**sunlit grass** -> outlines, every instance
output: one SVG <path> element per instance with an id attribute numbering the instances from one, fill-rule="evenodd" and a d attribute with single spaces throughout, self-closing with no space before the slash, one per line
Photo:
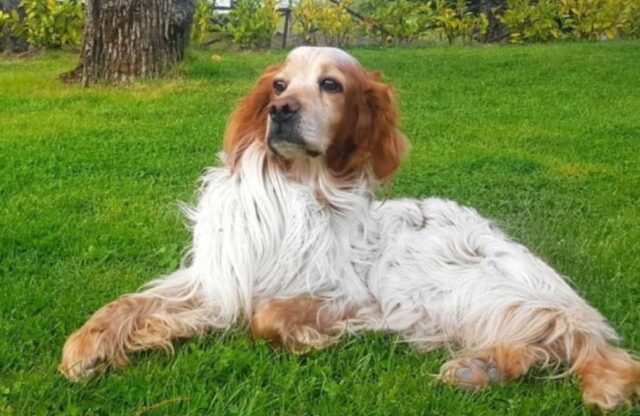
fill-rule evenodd
<path id="1" fill-rule="evenodd" d="M 58 74 L 75 66 L 76 56 L 53 52 L 26 60 L 0 61 L 0 414 L 133 414 L 143 410 L 150 415 L 202 414 L 453 415 L 587 415 L 575 379 L 542 380 L 540 371 L 516 383 L 474 394 L 440 385 L 433 377 L 446 356 L 443 351 L 421 355 L 392 337 L 372 334 L 342 342 L 337 348 L 300 358 L 253 344 L 242 330 L 179 343 L 175 357 L 156 352 L 135 356 L 128 367 L 83 385 L 71 385 L 55 372 L 64 338 L 102 304 L 175 267 L 190 239 L 175 201 L 193 201 L 197 180 L 204 168 L 215 163 L 225 122 L 237 99 L 247 92 L 264 67 L 281 59 L 285 52 L 241 53 L 216 52 L 222 60 L 211 60 L 211 51 L 197 51 L 167 79 L 140 83 L 128 88 L 97 87 L 90 90 L 58 83 Z M 608 317 L 628 348 L 640 350 L 640 108 L 640 44 L 634 41 L 596 44 L 557 44 L 522 47 L 357 49 L 352 51 L 368 68 L 384 70 L 388 82 L 396 86 L 403 115 L 402 126 L 412 143 L 412 151 L 391 189 L 392 196 L 443 196 L 474 206 L 567 275 L 582 294 Z"/>

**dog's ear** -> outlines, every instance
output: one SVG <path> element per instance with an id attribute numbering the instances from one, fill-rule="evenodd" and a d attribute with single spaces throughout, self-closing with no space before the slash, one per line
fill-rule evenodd
<path id="1" fill-rule="evenodd" d="M 381 74 L 377 73 L 371 74 L 364 92 L 364 99 L 365 107 L 361 113 L 358 123 L 358 145 L 366 149 L 369 164 L 376 178 L 381 181 L 389 180 L 398 168 L 403 157 L 407 153 L 408 145 L 405 137 L 397 127 L 398 115 L 392 87 L 383 84 L 379 82 Z"/>
<path id="2" fill-rule="evenodd" d="M 346 101 L 345 110 L 345 118 L 337 136 L 327 152 L 327 162 L 331 170 L 338 176 L 346 176 L 368 169 L 378 181 L 384 182 L 390 179 L 399 166 L 402 158 L 406 154 L 408 146 L 405 138 L 398 128 L 397 123 L 398 116 L 392 88 L 379 82 L 381 72 L 368 73 L 364 71 L 354 70 L 350 75 L 351 82 L 345 90 Z"/>
<path id="3" fill-rule="evenodd" d="M 236 165 L 243 153 L 253 141 L 265 141 L 268 112 L 268 106 L 272 98 L 273 93 L 272 88 L 273 80 L 280 67 L 278 66 L 270 66 L 263 73 L 256 84 L 253 90 L 245 97 L 240 102 L 232 114 L 227 124 L 224 136 L 223 148 L 227 156 L 227 160 L 232 167 Z"/>
<path id="4" fill-rule="evenodd" d="M 382 71 L 370 71 L 368 74 L 370 80 L 376 82 L 380 81 L 383 75 Z"/>

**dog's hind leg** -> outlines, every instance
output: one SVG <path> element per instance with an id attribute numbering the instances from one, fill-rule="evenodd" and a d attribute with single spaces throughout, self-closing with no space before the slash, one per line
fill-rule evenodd
<path id="1" fill-rule="evenodd" d="M 508 343 L 518 331 L 510 331 L 518 327 L 510 318 L 519 315 L 514 311 L 502 319 L 499 328 L 502 332 L 504 343 L 488 348 L 467 348 L 460 356 L 444 364 L 441 369 L 441 379 L 446 383 L 453 384 L 463 387 L 475 389 L 491 384 L 515 379 L 526 374 L 530 367 L 540 364 L 566 364 L 569 368 L 569 372 L 576 374 L 580 380 L 585 404 L 596 406 L 602 410 L 611 410 L 631 404 L 632 400 L 640 395 L 640 363 L 636 361 L 623 349 L 612 346 L 605 337 L 575 316 L 570 316 L 548 309 L 538 311 L 531 317 L 529 328 L 522 326 L 522 333 L 528 332 L 528 342 L 520 343 Z M 541 323 L 546 321 L 545 325 L 533 331 L 536 326 L 532 322 Z"/>
<path id="2" fill-rule="evenodd" d="M 584 402 L 589 405 L 593 405 L 603 410 L 611 410 L 632 404 L 632 400 L 640 397 L 640 362 L 636 361 L 623 349 L 609 345 L 592 348 L 586 338 L 585 342 L 577 344 L 572 357 L 572 371 L 576 373 L 580 380 Z"/>
<path id="3" fill-rule="evenodd" d="M 93 314 L 85 324 L 68 338 L 64 346 L 59 370 L 69 379 L 75 381 L 91 377 L 106 367 L 121 367 L 128 361 L 127 354 L 135 351 L 157 348 L 172 351 L 172 339 L 190 337 L 209 329 L 208 311 L 202 304 L 197 293 L 171 293 L 172 297 L 166 297 L 157 291 L 151 290 L 124 296 L 106 305 Z"/>

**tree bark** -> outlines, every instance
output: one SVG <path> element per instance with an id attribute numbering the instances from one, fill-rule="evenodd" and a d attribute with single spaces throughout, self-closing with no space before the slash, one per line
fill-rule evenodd
<path id="1" fill-rule="evenodd" d="M 195 0 L 87 0 L 85 14 L 86 18 L 83 45 L 78 68 L 62 77 L 78 79 L 85 87 L 103 80 L 109 83 L 126 83 L 138 78 L 149 77 L 158 77 L 177 62 L 183 59 L 189 39 L 195 4 Z"/>
<path id="2" fill-rule="evenodd" d="M 0 33 L 0 51 L 7 49 L 14 53 L 18 53 L 25 52 L 28 48 L 28 43 L 25 38 L 16 36 L 10 32 L 9 28 L 5 28 L 4 33 Z M 17 12 L 21 22 L 25 17 L 24 9 L 20 5 L 20 0 L 0 0 L 0 10 L 9 13 L 14 10 Z"/>

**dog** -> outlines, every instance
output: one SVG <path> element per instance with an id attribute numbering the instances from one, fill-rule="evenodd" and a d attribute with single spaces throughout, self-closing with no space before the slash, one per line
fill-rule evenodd
<path id="1" fill-rule="evenodd" d="M 290 52 L 283 64 L 267 68 L 252 91 L 240 103 L 228 122 L 220 165 L 205 172 L 196 205 L 185 210 L 193 225 L 193 245 L 182 266 L 174 273 L 151 282 L 140 292 L 124 296 L 99 309 L 64 345 L 59 370 L 72 381 L 89 378 L 107 367 L 121 367 L 130 352 L 153 348 L 172 349 L 172 340 L 245 324 L 254 336 L 298 354 L 336 344 L 342 336 L 363 331 L 384 331 L 394 333 L 421 350 L 455 345 L 455 356 L 441 367 L 440 378 L 443 382 L 473 389 L 522 377 L 531 367 L 562 364 L 579 377 L 585 403 L 607 411 L 630 403 L 640 392 L 640 364 L 614 343 L 618 337 L 599 312 L 587 304 L 557 272 L 472 209 L 439 198 L 376 200 L 374 192 L 393 176 L 409 146 L 398 128 L 393 89 L 380 82 L 380 74 L 366 71 L 354 57 L 339 49 L 323 47 L 299 47 Z"/>

